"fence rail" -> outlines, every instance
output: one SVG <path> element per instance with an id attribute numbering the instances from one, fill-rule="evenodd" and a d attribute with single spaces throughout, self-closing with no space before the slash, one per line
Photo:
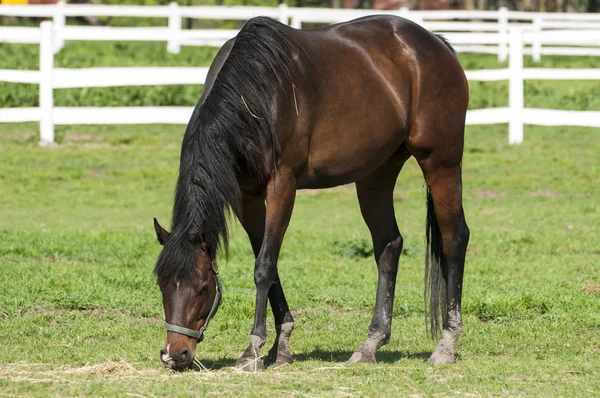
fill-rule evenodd
<path id="1" fill-rule="evenodd" d="M 156 123 L 187 124 L 194 107 L 53 107 L 53 89 L 69 88 L 175 84 L 203 84 L 209 68 L 161 67 L 98 68 L 69 69 L 65 68 L 54 68 L 54 54 L 57 32 L 50 21 L 45 21 L 37 28 L 22 28 L 27 39 L 34 37 L 40 41 L 40 67 L 39 71 L 21 70 L 0 70 L 0 81 L 39 84 L 40 88 L 40 108 L 14 108 L 0 109 L 0 123 L 40 121 L 40 144 L 50 144 L 54 142 L 54 125 L 71 124 L 139 124 Z M 503 69 L 466 71 L 467 78 L 472 81 L 509 81 L 509 107 L 471 110 L 467 114 L 467 124 L 486 124 L 509 123 L 509 143 L 516 144 L 523 142 L 523 124 L 581 126 L 600 127 L 600 112 L 586 111 L 572 111 L 525 108 L 523 94 L 524 80 L 600 80 L 600 69 L 557 69 L 523 68 L 523 58 L 526 43 L 532 35 L 521 27 L 509 27 L 509 68 Z M 122 34 L 121 39 L 138 40 L 133 28 L 114 28 Z M 21 30 L 7 30 L 0 29 L 0 37 L 20 34 Z M 219 40 L 210 31 L 202 40 Z M 93 30 L 79 30 L 79 39 L 85 40 L 85 32 Z M 540 32 L 541 35 L 555 35 L 555 32 Z M 170 34 L 164 27 L 160 32 L 165 35 Z M 61 38 L 70 37 L 68 33 Z"/>

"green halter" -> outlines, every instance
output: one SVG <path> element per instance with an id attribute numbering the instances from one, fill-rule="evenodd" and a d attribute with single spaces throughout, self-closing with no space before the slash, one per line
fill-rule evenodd
<path id="1" fill-rule="evenodd" d="M 167 331 L 173 332 L 185 335 L 191 337 L 198 339 L 198 343 L 202 341 L 204 337 L 204 333 L 210 321 L 214 316 L 221 302 L 221 300 L 223 289 L 216 261 L 212 261 L 212 268 L 217 288 L 217 292 L 211 309 L 204 324 L 198 331 L 180 326 L 176 325 L 170 324 L 165 321 L 165 326 Z"/>

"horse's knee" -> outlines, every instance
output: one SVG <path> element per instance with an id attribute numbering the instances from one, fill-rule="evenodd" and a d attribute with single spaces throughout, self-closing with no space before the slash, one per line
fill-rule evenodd
<path id="1" fill-rule="evenodd" d="M 254 271 L 254 278 L 255 284 L 258 289 L 266 289 L 271 286 L 275 279 L 276 275 L 276 270 L 271 261 L 264 259 L 260 258 L 256 260 Z"/>
<path id="2" fill-rule="evenodd" d="M 388 242 L 379 258 L 378 265 L 379 271 L 387 275 L 394 275 L 397 273 L 398 265 L 399 258 L 402 250 L 403 244 L 403 239 L 402 235 L 399 235 L 395 238 Z"/>

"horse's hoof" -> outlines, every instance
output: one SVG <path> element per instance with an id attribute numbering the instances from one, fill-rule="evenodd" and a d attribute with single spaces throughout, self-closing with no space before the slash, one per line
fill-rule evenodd
<path id="1" fill-rule="evenodd" d="M 283 366 L 292 364 L 294 362 L 294 358 L 291 355 L 279 354 L 274 364 L 273 365 L 274 368 L 277 368 Z"/>
<path id="2" fill-rule="evenodd" d="M 265 368 L 263 361 L 260 357 L 256 358 L 247 358 L 241 357 L 243 358 L 239 358 L 236 364 L 235 369 L 239 371 L 250 372 L 256 372 L 263 371 Z"/>
<path id="3" fill-rule="evenodd" d="M 431 365 L 436 365 L 455 364 L 456 362 L 454 355 L 447 353 L 442 352 L 434 351 L 430 358 L 429 357 L 428 363 Z"/>
<path id="4" fill-rule="evenodd" d="M 273 366 L 275 368 L 293 363 L 294 361 L 293 357 L 288 353 L 278 353 L 270 351 L 264 363 L 265 367 Z"/>
<path id="5" fill-rule="evenodd" d="M 348 361 L 349 364 L 362 363 L 376 363 L 376 360 L 374 354 L 367 353 L 360 351 L 355 351 Z"/>

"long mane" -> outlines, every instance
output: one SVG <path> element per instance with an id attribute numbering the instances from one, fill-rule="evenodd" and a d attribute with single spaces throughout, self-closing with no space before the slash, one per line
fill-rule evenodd
<path id="1" fill-rule="evenodd" d="M 269 18 L 259 17 L 248 21 L 240 31 L 228 56 L 221 68 L 210 92 L 190 122 L 182 145 L 179 174 L 175 192 L 171 236 L 158 259 L 155 269 L 159 282 L 174 278 L 181 279 L 190 275 L 195 267 L 195 245 L 204 241 L 216 252 L 222 244 L 226 252 L 228 248 L 228 214 L 232 211 L 237 217 L 241 217 L 241 194 L 238 179 L 242 171 L 260 184 L 265 184 L 275 165 L 278 149 L 275 113 L 277 96 L 291 83 L 294 71 L 289 54 L 296 44 L 286 26 Z"/>

